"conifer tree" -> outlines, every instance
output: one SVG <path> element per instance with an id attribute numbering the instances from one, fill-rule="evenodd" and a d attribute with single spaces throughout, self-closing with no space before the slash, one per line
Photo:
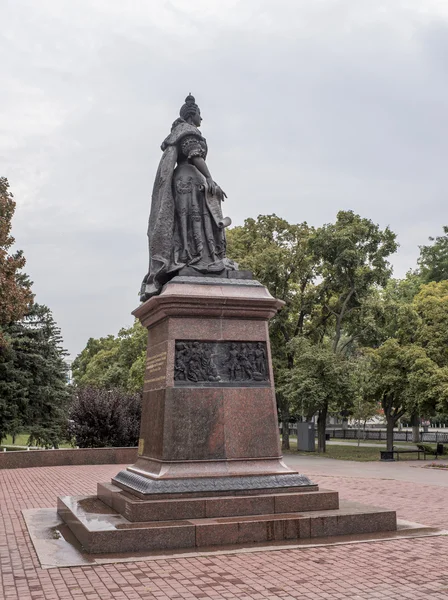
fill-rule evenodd
<path id="1" fill-rule="evenodd" d="M 0 176 L 0 349 L 6 345 L 5 338 L 2 331 L 6 325 L 22 318 L 30 308 L 33 298 L 30 281 L 22 271 L 26 261 L 21 250 L 10 252 L 15 241 L 11 234 L 12 220 L 15 210 L 16 204 L 9 189 L 9 184 L 6 178 Z"/>

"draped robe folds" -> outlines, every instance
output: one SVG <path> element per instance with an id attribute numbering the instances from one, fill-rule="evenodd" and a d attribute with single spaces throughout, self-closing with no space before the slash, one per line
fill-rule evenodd
<path id="1" fill-rule="evenodd" d="M 154 182 L 148 228 L 149 256 L 149 270 L 143 280 L 140 293 L 142 301 L 160 292 L 162 286 L 179 270 L 188 263 L 179 260 L 179 253 L 174 250 L 178 238 L 175 189 L 173 183 L 173 177 L 178 159 L 179 146 L 185 136 L 194 136 L 205 142 L 197 128 L 179 118 L 173 125 L 170 135 L 164 141 L 161 147 L 163 154 L 161 158 Z M 219 263 L 222 269 L 227 268 L 236 269 L 237 265 L 225 257 L 225 237 L 223 226 L 227 224 L 228 219 L 223 219 L 219 201 L 216 197 L 203 201 L 209 211 L 224 245 L 223 259 Z M 205 180 L 196 168 L 191 166 L 196 170 L 198 176 Z"/>

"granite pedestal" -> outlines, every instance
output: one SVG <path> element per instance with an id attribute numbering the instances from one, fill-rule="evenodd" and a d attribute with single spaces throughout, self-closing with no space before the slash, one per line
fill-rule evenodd
<path id="1" fill-rule="evenodd" d="M 133 313 L 148 330 L 148 345 L 138 457 L 136 463 L 119 472 L 110 483 L 99 484 L 97 497 L 59 498 L 58 512 L 89 552 L 141 551 L 154 549 L 194 547 L 334 535 L 396 530 L 396 513 L 378 509 L 340 508 L 337 493 L 321 490 L 305 476 L 287 467 L 282 461 L 269 340 L 268 322 L 282 306 L 261 284 L 250 279 L 238 279 L 177 276 L 167 284 L 160 295 L 149 299 Z"/>

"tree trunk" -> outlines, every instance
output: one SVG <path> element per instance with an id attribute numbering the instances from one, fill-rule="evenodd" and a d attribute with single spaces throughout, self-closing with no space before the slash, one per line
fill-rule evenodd
<path id="1" fill-rule="evenodd" d="M 396 422 L 391 416 L 387 416 L 387 433 L 386 442 L 387 446 L 386 447 L 387 451 L 393 451 L 394 433 L 394 427 Z"/>
<path id="2" fill-rule="evenodd" d="M 318 453 L 326 453 L 326 441 L 325 437 L 326 431 L 326 426 L 327 412 L 328 408 L 326 405 L 323 409 L 319 410 L 318 415 Z"/>
<path id="3" fill-rule="evenodd" d="M 412 429 L 412 442 L 417 443 L 421 442 L 420 435 L 420 419 L 418 415 L 412 415 L 411 421 Z"/>
<path id="4" fill-rule="evenodd" d="M 282 450 L 290 450 L 289 431 L 289 425 L 290 413 L 289 406 L 286 402 L 286 406 L 282 407 L 281 413 L 282 423 Z"/>

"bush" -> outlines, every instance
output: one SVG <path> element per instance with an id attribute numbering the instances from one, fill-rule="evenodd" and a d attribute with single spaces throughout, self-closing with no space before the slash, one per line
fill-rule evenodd
<path id="1" fill-rule="evenodd" d="M 75 440 L 75 444 L 81 448 L 106 447 L 126 447 L 138 445 L 141 413 L 141 394 L 130 394 L 117 389 L 108 390 L 87 387 L 78 389 L 75 393 L 75 397 L 70 412 L 69 430 L 71 435 Z"/>
<path id="2" fill-rule="evenodd" d="M 436 447 L 429 444 L 420 443 L 416 445 L 418 449 L 427 453 L 428 454 L 435 454 L 436 452 Z M 443 445 L 443 453 L 444 455 L 448 455 L 448 445 L 444 444 L 446 445 Z"/>
<path id="3" fill-rule="evenodd" d="M 416 444 L 418 449 L 429 454 L 435 454 L 436 450 L 433 446 L 429 444 L 419 443 L 417 444 Z"/>

